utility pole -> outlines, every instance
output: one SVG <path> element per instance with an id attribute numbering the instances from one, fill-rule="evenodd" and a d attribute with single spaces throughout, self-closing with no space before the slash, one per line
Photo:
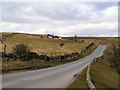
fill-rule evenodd
<path id="1" fill-rule="evenodd" d="M 47 24 L 46 27 L 46 36 L 48 33 L 47 28 Z"/>
<path id="2" fill-rule="evenodd" d="M 89 33 L 88 36 L 89 38 Z"/>
<path id="3" fill-rule="evenodd" d="M 46 29 L 46 34 L 47 36 L 48 32 Z"/>

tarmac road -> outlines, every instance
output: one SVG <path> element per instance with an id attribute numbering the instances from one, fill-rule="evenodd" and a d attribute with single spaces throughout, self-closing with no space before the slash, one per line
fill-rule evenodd
<path id="1" fill-rule="evenodd" d="M 76 73 L 80 73 L 90 62 L 96 58 L 101 56 L 102 55 L 104 50 L 105 50 L 106 46 L 100 45 L 99 45 L 95 51 L 88 56 L 86 56 L 86 57 L 76 61 L 66 64 L 60 65 L 58 66 L 45 69 L 38 70 L 25 72 L 9 74 L 4 76 L 2 76 L 2 88 L 62 88 L 66 86 L 74 77 L 74 76 Z"/>

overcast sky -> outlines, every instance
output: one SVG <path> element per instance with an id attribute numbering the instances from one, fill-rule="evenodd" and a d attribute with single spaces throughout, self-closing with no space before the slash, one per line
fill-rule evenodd
<path id="1" fill-rule="evenodd" d="M 46 31 L 51 34 L 66 36 L 72 36 L 76 35 L 81 36 L 117 36 L 118 34 L 118 3 L 116 2 L 71 2 L 26 2 L 3 2 L 2 5 L 2 22 L 0 25 L 1 26 L 2 26 L 1 32 L 14 32 L 29 33 L 40 34 L 44 34 L 47 32 Z"/>

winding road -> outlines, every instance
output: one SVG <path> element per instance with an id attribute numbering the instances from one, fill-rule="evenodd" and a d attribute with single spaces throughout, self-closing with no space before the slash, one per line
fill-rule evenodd
<path id="1" fill-rule="evenodd" d="M 95 51 L 89 55 L 84 58 L 81 59 L 67 64 L 60 65 L 58 66 L 45 69 L 38 70 L 25 72 L 9 74 L 7 75 L 3 75 L 2 78 L 2 88 L 60 88 L 64 87 L 73 79 L 75 74 L 78 73 L 80 73 L 90 62 L 96 58 L 101 56 L 102 54 L 103 56 L 103 51 L 105 50 L 106 46 L 100 45 L 99 45 Z"/>

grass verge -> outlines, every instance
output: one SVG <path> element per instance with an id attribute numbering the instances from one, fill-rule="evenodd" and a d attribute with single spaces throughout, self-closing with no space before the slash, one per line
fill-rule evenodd
<path id="1" fill-rule="evenodd" d="M 103 88 L 107 89 L 114 88 L 118 88 L 118 74 L 114 68 L 111 68 L 109 61 L 108 61 L 104 59 L 100 59 L 100 60 L 91 65 L 90 76 L 91 76 L 91 80 L 97 89 L 98 88 Z"/>

